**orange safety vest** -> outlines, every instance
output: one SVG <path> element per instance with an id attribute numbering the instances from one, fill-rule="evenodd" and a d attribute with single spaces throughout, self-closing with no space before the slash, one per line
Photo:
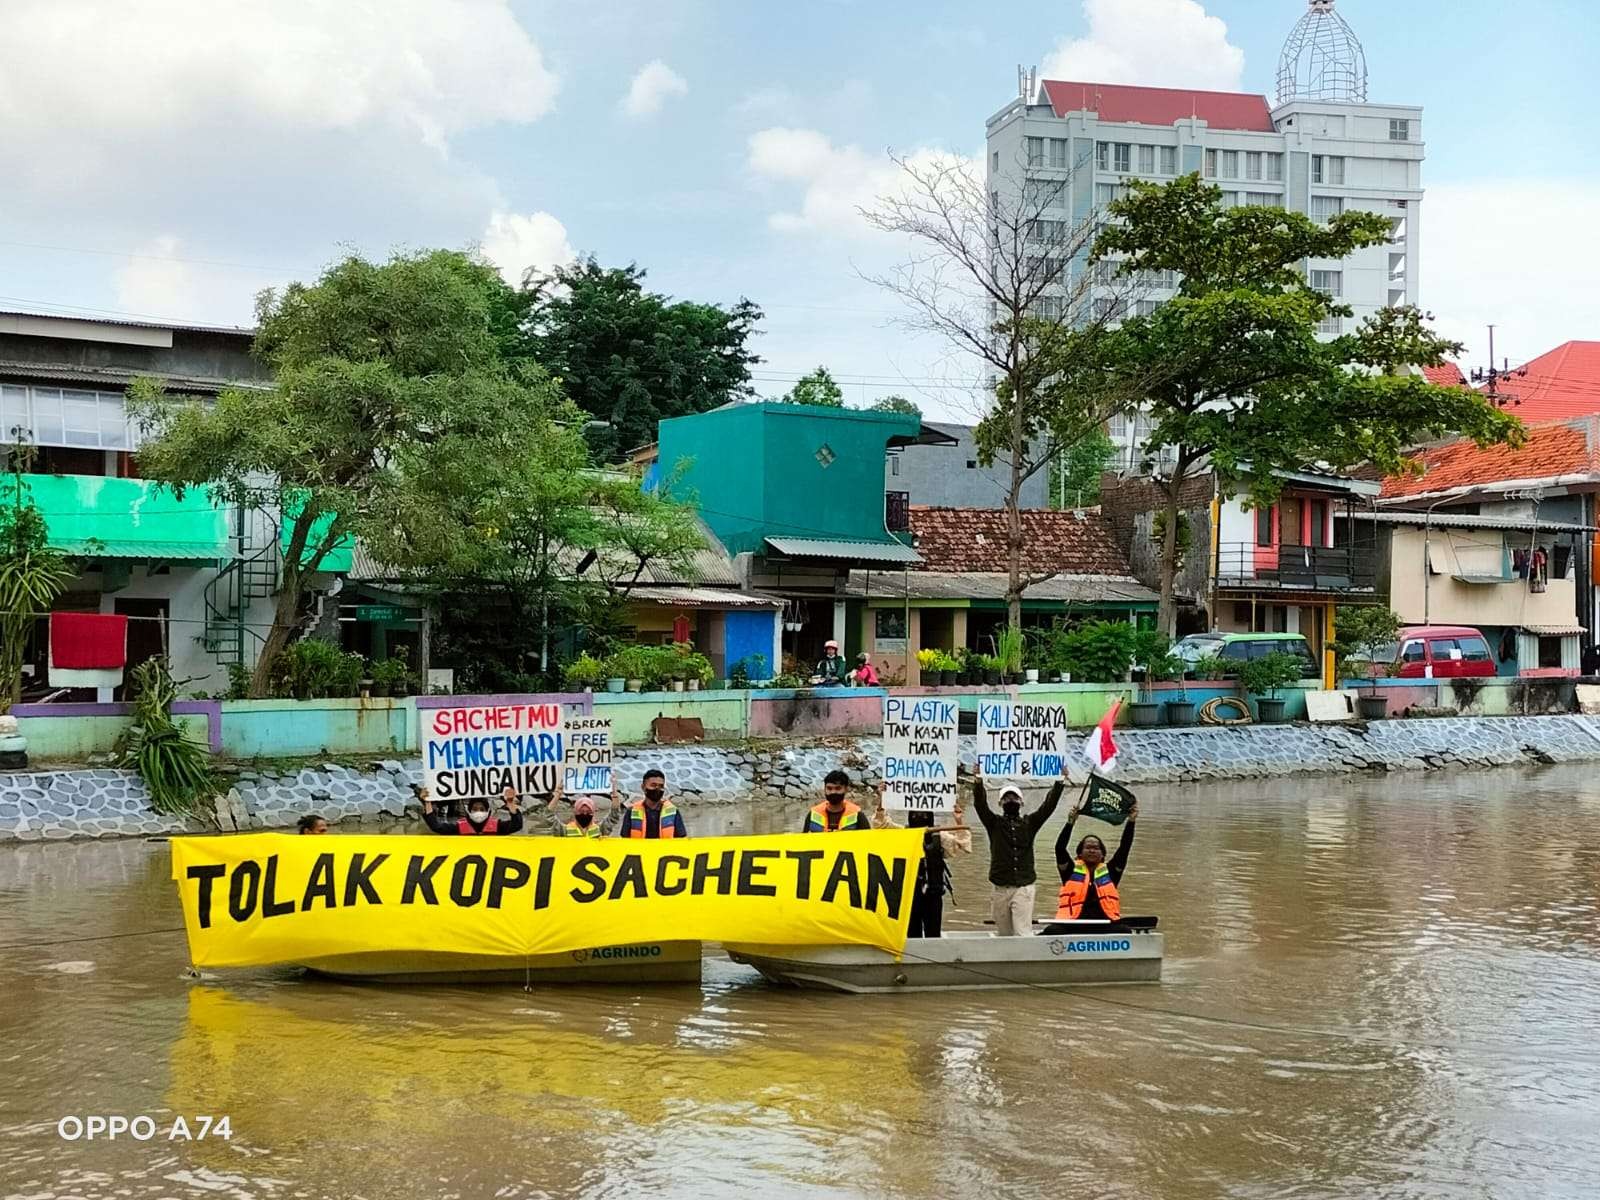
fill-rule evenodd
<path id="1" fill-rule="evenodd" d="M 861 824 L 860 811 L 859 806 L 847 800 L 839 817 L 837 827 L 829 828 L 826 802 L 820 803 L 809 810 L 806 832 L 823 832 L 853 830 Z"/>
<path id="2" fill-rule="evenodd" d="M 569 837 L 584 837 L 597 838 L 602 836 L 601 830 L 598 824 L 592 821 L 590 825 L 586 828 L 580 825 L 574 820 L 569 820 L 564 827 L 564 836 Z"/>
<path id="3" fill-rule="evenodd" d="M 628 818 L 628 837 L 633 838 L 647 838 L 647 820 L 644 801 L 638 801 L 630 804 Z M 659 817 L 659 838 L 675 838 L 677 835 L 676 808 L 670 801 L 664 800 L 661 807 Z"/>
<path id="4" fill-rule="evenodd" d="M 1074 920 L 1079 917 L 1091 883 L 1090 870 L 1080 858 L 1075 860 L 1073 869 L 1060 887 L 1056 920 Z M 1120 896 L 1103 862 L 1093 869 L 1092 881 L 1103 914 L 1109 920 L 1117 920 L 1120 916 Z"/>
<path id="5" fill-rule="evenodd" d="M 498 829 L 498 819 L 492 815 L 480 825 L 476 825 L 466 818 L 458 818 L 458 835 L 495 834 Z"/>

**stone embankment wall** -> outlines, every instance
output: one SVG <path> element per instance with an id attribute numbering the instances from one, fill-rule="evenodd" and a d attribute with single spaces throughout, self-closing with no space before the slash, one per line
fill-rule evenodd
<path id="1" fill-rule="evenodd" d="M 1134 784 L 1374 770 L 1395 771 L 1600 760 L 1600 725 L 1581 715 L 1533 717 L 1447 718 L 1340 725 L 1301 725 L 1117 731 L 1121 753 L 1115 778 Z M 215 830 L 289 828 L 304 813 L 317 812 L 332 821 L 418 817 L 411 784 L 421 782 L 418 760 L 388 759 L 358 769 L 332 763 L 290 771 L 244 770 L 219 804 L 216 823 L 175 819 L 152 812 L 141 780 L 128 770 L 90 769 L 0 775 L 0 841 L 155 835 Z M 691 807 L 763 798 L 805 799 L 819 796 L 823 775 L 839 766 L 864 783 L 875 784 L 882 751 L 879 739 L 865 738 L 819 744 L 623 748 L 618 750 L 620 785 L 636 793 L 645 768 L 665 770 L 674 796 Z M 962 759 L 970 770 L 974 746 L 963 738 Z"/>

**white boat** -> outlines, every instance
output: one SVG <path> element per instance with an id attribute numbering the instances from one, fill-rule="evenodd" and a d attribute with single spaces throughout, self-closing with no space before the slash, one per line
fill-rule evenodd
<path id="1" fill-rule="evenodd" d="M 301 966 L 320 974 L 365 982 L 454 984 L 515 982 L 534 985 L 561 984 L 600 985 L 607 984 L 698 983 L 701 977 L 702 946 L 699 941 L 668 941 L 595 947 L 559 953 L 523 957 L 430 951 L 379 950 L 302 960 Z"/>
<path id="2" fill-rule="evenodd" d="M 743 945 L 726 947 L 732 960 L 755 967 L 765 978 L 782 986 L 853 993 L 885 993 L 927 990 L 964 990 L 1160 981 L 1164 939 L 1152 926 L 1113 928 L 1109 921 L 1043 923 L 1034 937 L 1001 937 L 985 932 L 955 932 L 936 939 L 909 939 L 901 957 L 867 946 L 829 945 L 803 946 Z"/>

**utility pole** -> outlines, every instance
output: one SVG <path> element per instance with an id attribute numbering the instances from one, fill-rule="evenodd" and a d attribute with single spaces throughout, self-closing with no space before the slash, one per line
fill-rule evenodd
<path id="1" fill-rule="evenodd" d="M 1485 368 L 1474 368 L 1471 373 L 1471 379 L 1474 384 L 1484 384 L 1483 393 L 1496 407 L 1504 408 L 1509 405 L 1521 406 L 1521 397 L 1501 390 L 1502 382 L 1509 379 L 1526 377 L 1527 371 L 1526 365 L 1511 370 L 1508 359 L 1498 369 L 1495 365 L 1494 334 L 1496 326 L 1491 324 L 1487 327 L 1489 336 L 1489 366 Z"/>

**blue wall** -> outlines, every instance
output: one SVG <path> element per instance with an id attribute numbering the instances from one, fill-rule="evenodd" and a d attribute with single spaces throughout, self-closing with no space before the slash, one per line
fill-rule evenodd
<path id="1" fill-rule="evenodd" d="M 724 621 L 725 637 L 724 642 L 725 670 L 730 672 L 741 659 L 754 654 L 761 654 L 766 661 L 769 675 L 778 673 L 782 664 L 771 662 L 775 637 L 775 624 L 779 615 L 778 610 L 768 609 L 754 612 L 730 611 L 725 614 Z"/>

